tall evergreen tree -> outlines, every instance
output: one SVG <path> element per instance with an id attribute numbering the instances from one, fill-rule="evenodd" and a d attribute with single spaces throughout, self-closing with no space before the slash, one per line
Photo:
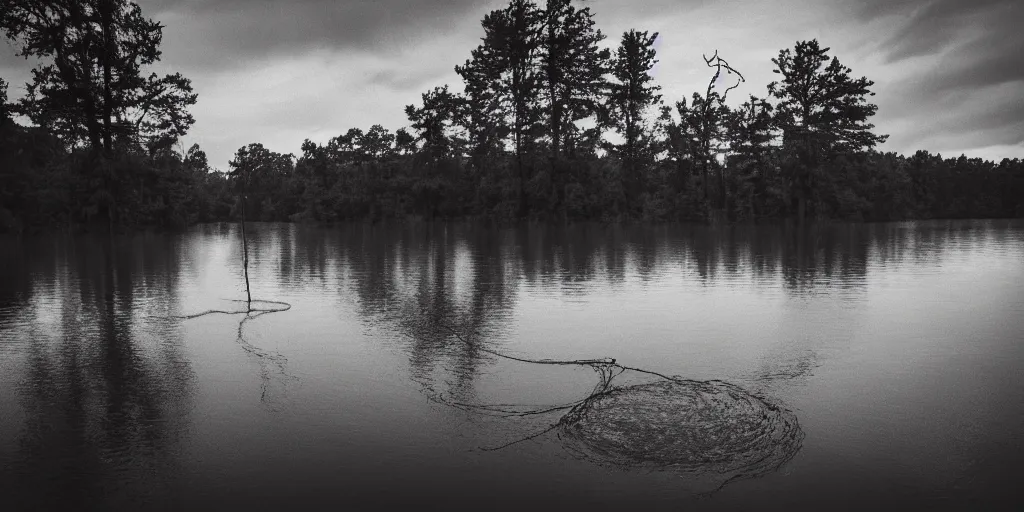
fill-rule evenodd
<path id="1" fill-rule="evenodd" d="M 508 135 L 515 155 L 519 196 L 519 214 L 525 214 L 527 208 L 525 186 L 528 179 L 525 159 L 533 149 L 540 134 L 541 111 L 539 98 L 543 83 L 540 61 L 544 23 L 544 12 L 530 0 L 512 0 L 506 8 L 493 11 L 485 16 L 482 23 L 485 33 L 482 44 L 472 52 L 472 58 L 456 70 L 466 81 L 466 93 L 475 116 L 469 120 L 471 135 L 478 152 L 486 147 L 494 135 Z"/>
<path id="2" fill-rule="evenodd" d="M 542 48 L 542 78 L 544 82 L 545 106 L 552 157 L 561 157 L 561 151 L 572 151 L 573 146 L 580 136 L 576 123 L 596 116 L 607 88 L 605 76 L 608 71 L 610 56 L 609 50 L 598 47 L 606 37 L 596 26 L 590 8 L 576 9 L 572 4 L 572 0 L 547 0 Z"/>
<path id="3" fill-rule="evenodd" d="M 609 85 L 607 123 L 624 139 L 623 143 L 613 147 L 626 164 L 627 199 L 634 202 L 638 199 L 643 186 L 640 163 L 650 157 L 650 144 L 646 114 L 647 109 L 661 101 L 660 86 L 653 84 L 653 78 L 650 73 L 657 61 L 654 44 L 659 34 L 630 30 L 624 33 L 611 64 L 612 75 L 616 80 Z"/>
<path id="4" fill-rule="evenodd" d="M 826 164 L 840 155 L 867 150 L 886 140 L 887 136 L 874 134 L 869 119 L 877 110 L 877 106 L 868 102 L 866 97 L 875 95 L 870 90 L 873 82 L 864 77 L 855 79 L 850 77 L 851 69 L 841 64 L 837 58 L 827 56 L 830 48 L 821 48 L 817 40 L 797 42 L 793 49 L 783 49 L 772 61 L 776 66 L 774 72 L 782 78 L 769 84 L 768 89 L 771 95 L 780 101 L 777 107 L 777 119 L 782 132 L 789 181 L 798 202 L 798 217 L 803 220 L 806 209 L 806 202 L 816 194 L 816 183 L 822 176 Z"/>
<path id="5" fill-rule="evenodd" d="M 730 109 L 725 102 L 729 93 L 745 81 L 744 77 L 716 52 L 712 57 L 703 56 L 706 66 L 716 69 L 703 96 L 698 92 L 693 93 L 691 102 L 688 106 L 685 99 L 675 104 L 679 118 L 678 125 L 672 122 L 671 109 L 663 108 L 659 122 L 665 127 L 666 143 L 670 158 L 674 158 L 680 171 L 685 167 L 700 177 L 700 190 L 703 202 L 701 209 L 704 213 L 712 205 L 710 194 L 712 171 L 717 171 L 718 179 L 717 210 L 727 210 L 727 181 L 725 177 L 725 166 L 720 163 L 718 157 L 727 153 L 730 141 L 728 120 L 731 116 Z M 728 76 L 737 75 L 737 81 L 733 82 Z"/>
<path id="6" fill-rule="evenodd" d="M 548 0 L 544 14 L 544 27 L 541 52 L 544 108 L 549 142 L 551 183 L 554 200 L 552 207 L 559 208 L 565 197 L 566 173 L 565 156 L 573 157 L 582 139 L 591 134 L 582 134 L 576 122 L 588 119 L 595 120 L 607 87 L 606 75 L 611 52 L 598 46 L 606 37 L 595 26 L 593 15 L 589 8 L 576 9 L 571 0 Z"/>
<path id="7" fill-rule="evenodd" d="M 745 78 L 720 56 L 717 50 L 711 58 L 704 56 L 704 60 L 707 66 L 715 69 L 715 73 L 709 81 L 702 110 L 702 139 L 704 159 L 704 184 L 705 200 L 708 199 L 709 174 L 713 166 L 717 166 L 719 182 L 719 191 L 717 207 L 721 210 L 726 210 L 728 197 L 726 191 L 725 169 L 718 160 L 718 156 L 724 154 L 722 146 L 716 147 L 716 143 L 721 144 L 727 143 L 727 133 L 726 120 L 729 116 L 730 109 L 725 103 L 730 92 L 744 82 Z M 723 70 L 727 75 L 738 74 L 738 81 L 730 85 L 730 80 L 722 75 Z M 714 89 L 721 84 L 722 78 L 725 82 L 725 89 L 718 87 L 721 93 Z"/>

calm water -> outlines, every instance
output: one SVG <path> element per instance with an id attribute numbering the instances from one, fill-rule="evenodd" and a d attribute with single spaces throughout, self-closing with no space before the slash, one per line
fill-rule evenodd
<path id="1" fill-rule="evenodd" d="M 417 504 L 486 509 L 528 505 L 541 509 L 579 505 L 599 510 L 636 502 L 668 509 L 834 508 L 900 504 L 955 508 L 1023 504 L 1018 486 L 1024 475 L 1024 222 L 966 221 L 789 228 L 604 227 L 600 226 L 498 228 L 465 224 L 317 227 L 255 223 L 249 230 L 253 298 L 289 303 L 291 309 L 245 320 L 245 314 L 175 318 L 211 310 L 244 310 L 240 238 L 234 225 L 201 226 L 177 235 L 0 238 L 0 508 L 6 510 L 62 508 L 131 509 L 251 508 Z M 566 411 L 507 418 L 479 406 L 535 408 L 571 403 L 592 392 L 599 376 L 586 366 L 542 365 L 499 357 L 496 353 L 527 359 L 614 358 L 624 365 L 695 380 L 721 380 L 782 405 L 798 420 L 801 436 L 776 468 L 731 480 L 716 491 L 688 473 L 605 464 L 578 455 L 559 429 L 501 449 L 492 449 L 542 431 Z M 640 383 L 650 375 L 627 371 L 616 383 Z M 285 309 L 280 304 L 254 303 L 262 309 Z"/>

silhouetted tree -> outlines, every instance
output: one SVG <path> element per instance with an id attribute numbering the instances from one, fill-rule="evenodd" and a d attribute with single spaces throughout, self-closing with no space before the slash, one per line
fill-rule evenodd
<path id="1" fill-rule="evenodd" d="M 864 77 L 854 79 L 850 77 L 851 70 L 827 53 L 831 48 L 821 48 L 817 40 L 797 42 L 793 49 L 784 49 L 772 60 L 776 67 L 774 73 L 781 75 L 781 79 L 768 85 L 770 95 L 781 101 L 777 107 L 777 120 L 782 131 L 787 174 L 798 202 L 798 218 L 804 219 L 806 201 L 815 194 L 816 178 L 823 174 L 825 165 L 839 155 L 867 150 L 886 140 L 887 136 L 871 133 L 874 126 L 867 121 L 877 111 L 877 106 L 868 102 L 867 97 L 875 94 L 868 89 L 875 83 Z"/>
<path id="2" fill-rule="evenodd" d="M 713 90 L 707 97 L 697 92 L 693 93 L 690 105 L 684 100 L 677 102 L 675 106 L 679 116 L 679 123 L 673 130 L 678 150 L 687 152 L 686 156 L 690 161 L 693 172 L 700 176 L 702 200 L 709 202 L 709 189 L 711 172 L 717 164 L 716 155 L 723 149 L 721 146 L 725 138 L 725 127 L 723 123 L 729 112 L 728 107 L 721 102 L 718 93 Z"/>
<path id="3" fill-rule="evenodd" d="M 516 164 L 519 197 L 518 206 L 520 216 L 526 213 L 526 183 L 528 179 L 525 158 L 532 151 L 540 133 L 541 112 L 539 98 L 543 83 L 539 59 L 542 48 L 544 12 L 529 0 L 512 0 L 506 8 L 493 11 L 485 16 L 482 23 L 485 33 L 482 44 L 472 53 L 472 58 L 457 69 L 467 82 L 467 91 L 474 107 L 485 107 L 484 111 L 493 114 L 486 118 L 478 117 L 473 124 L 474 142 L 478 147 L 489 143 L 492 135 L 510 135 Z"/>
<path id="4" fill-rule="evenodd" d="M 390 157 L 394 149 L 395 135 L 379 124 L 374 124 L 367 132 L 360 141 L 363 152 L 371 159 L 378 162 L 383 161 Z"/>
<path id="5" fill-rule="evenodd" d="M 328 146 L 334 157 L 337 161 L 343 164 L 358 164 L 367 161 L 367 156 L 361 146 L 364 135 L 364 131 L 359 128 L 350 128 L 347 132 L 330 140 Z"/>
<path id="6" fill-rule="evenodd" d="M 84 144 L 110 158 L 116 153 L 115 143 L 124 146 L 140 143 L 150 147 L 169 147 L 195 122 L 186 109 L 197 101 L 189 80 L 177 73 L 158 78 L 156 74 L 144 75 L 143 69 L 159 60 L 162 29 L 160 24 L 144 17 L 139 6 L 127 0 L 6 0 L 0 13 L 0 25 L 9 39 L 19 45 L 19 55 L 42 59 L 45 63 L 32 70 L 33 78 L 19 109 L 38 125 L 58 134 L 71 146 Z"/>
<path id="7" fill-rule="evenodd" d="M 727 143 L 725 123 L 731 112 L 725 102 L 730 91 L 736 88 L 745 81 L 744 77 L 723 59 L 716 51 L 711 58 L 703 57 L 707 66 L 715 69 L 715 73 L 709 81 L 702 111 L 702 121 L 703 131 L 702 141 L 706 158 L 704 167 L 705 173 L 704 183 L 705 199 L 708 200 L 708 176 L 712 166 L 719 163 L 717 159 L 718 155 L 722 153 L 722 148 L 713 146 L 714 142 Z M 717 165 L 719 180 L 719 191 L 717 207 L 721 209 L 727 209 L 727 200 L 725 176 L 725 168 L 721 165 Z M 722 94 L 713 89 L 721 82 L 723 70 L 728 75 L 738 74 L 738 81 L 730 85 L 728 77 Z"/>
<path id="8" fill-rule="evenodd" d="M 10 105 L 8 105 L 8 98 L 7 94 L 8 86 L 7 82 L 2 78 L 0 78 L 0 127 L 4 126 L 10 119 Z"/>
<path id="9" fill-rule="evenodd" d="M 650 73 L 657 61 L 654 44 L 659 34 L 629 30 L 623 34 L 620 44 L 612 60 L 611 71 L 615 81 L 610 84 L 608 117 L 606 122 L 625 139 L 622 144 L 612 146 L 626 164 L 627 199 L 632 202 L 637 201 L 643 188 L 640 165 L 653 157 L 650 150 L 650 136 L 645 116 L 647 109 L 660 101 L 659 86 L 653 84 L 653 78 Z"/>
<path id="10" fill-rule="evenodd" d="M 482 42 L 456 71 L 464 81 L 462 94 L 439 86 L 422 95 L 422 103 L 405 107 L 410 126 L 393 132 L 380 125 L 350 129 L 322 144 L 304 140 L 298 160 L 253 143 L 238 150 L 229 175 L 212 168 L 198 145 L 185 150 L 178 141 L 193 122 L 186 108 L 196 101 L 188 80 L 175 73 L 162 78 L 142 71 L 158 59 L 162 28 L 127 0 L 0 0 L 0 27 L 23 56 L 41 59 L 25 96 L 12 106 L 5 101 L 7 82 L 0 81 L 0 231 L 22 231 L 60 225 L 73 229 L 103 219 L 115 226 L 179 226 L 202 221 L 233 220 L 243 204 L 253 220 L 284 221 L 478 216 L 618 220 L 754 219 L 804 213 L 807 200 L 817 216 L 855 220 L 1024 216 L 1024 171 L 1020 160 L 987 161 L 974 158 L 945 158 L 922 151 L 910 157 L 873 150 L 885 137 L 874 134 L 868 121 L 877 108 L 866 101 L 872 82 L 856 78 L 815 41 L 797 43 L 773 59 L 780 79 L 768 87 L 778 105 L 752 96 L 735 110 L 726 106 L 727 96 L 744 78 L 716 53 L 703 61 L 714 71 L 706 89 L 670 106 L 660 104 L 659 88 L 652 79 L 657 33 L 626 31 L 614 52 L 599 48 L 604 38 L 590 9 L 566 0 L 514 0 L 484 17 Z M 660 105 L 660 116 L 651 124 L 646 113 Z"/>
<path id="11" fill-rule="evenodd" d="M 394 139 L 395 151 L 400 155 L 408 155 L 414 153 L 416 149 L 416 138 L 404 128 L 399 128 L 394 135 Z"/>
<path id="12" fill-rule="evenodd" d="M 293 169 L 293 155 L 274 152 L 270 151 L 261 144 L 255 143 L 239 149 L 230 164 L 232 170 L 229 174 L 232 178 L 235 192 L 241 201 L 245 201 L 248 218 L 255 220 L 279 220 L 282 215 L 282 203 L 289 201 L 287 185 Z"/>
<path id="13" fill-rule="evenodd" d="M 200 148 L 198 144 L 193 144 L 189 149 L 185 155 L 184 164 L 187 168 L 194 172 L 201 173 L 206 173 L 210 170 L 206 153 Z"/>
<path id="14" fill-rule="evenodd" d="M 554 207 L 559 207 L 564 199 L 565 175 L 566 170 L 561 162 L 563 150 L 573 156 L 581 138 L 581 131 L 576 123 L 588 119 L 596 119 L 607 85 L 605 78 L 610 57 L 609 50 L 599 48 L 599 44 L 606 38 L 596 27 L 590 8 L 576 9 L 570 0 L 548 0 L 544 14 L 544 28 L 541 45 L 543 97 L 550 149 L 550 168 Z"/>
<path id="15" fill-rule="evenodd" d="M 435 89 L 422 95 L 422 106 L 418 108 L 413 105 L 406 106 L 406 115 L 412 124 L 412 128 L 418 133 L 418 138 L 423 141 L 423 152 L 431 157 L 435 162 L 448 158 L 452 158 L 461 154 L 462 140 L 460 118 L 462 114 L 464 100 L 460 96 L 449 91 L 448 85 Z"/>
<path id="16" fill-rule="evenodd" d="M 775 214 L 771 207 L 776 201 L 779 191 L 772 186 L 775 182 L 773 155 L 775 149 L 772 144 L 775 139 L 775 128 L 774 107 L 764 99 L 752 95 L 740 107 L 729 112 L 726 122 L 729 151 L 727 158 L 727 166 L 734 181 L 732 192 L 734 200 L 734 214 L 740 218 L 753 218 Z"/>
<path id="17" fill-rule="evenodd" d="M 473 58 L 466 61 L 464 65 L 456 66 L 455 70 L 463 79 L 467 115 L 464 119 L 471 158 L 475 170 L 479 175 L 486 171 L 490 160 L 503 150 L 504 141 L 510 131 L 505 121 L 499 94 L 492 86 L 500 72 L 489 49 L 482 45 L 472 52 Z"/>

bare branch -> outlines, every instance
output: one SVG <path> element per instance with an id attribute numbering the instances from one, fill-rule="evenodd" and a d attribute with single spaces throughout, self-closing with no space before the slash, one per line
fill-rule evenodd
<path id="1" fill-rule="evenodd" d="M 737 88 L 746 81 L 744 75 L 734 68 L 724 59 L 720 57 L 717 48 L 714 54 L 711 58 L 701 54 L 709 68 L 715 68 L 716 71 L 708 85 L 706 99 L 710 101 L 711 90 L 721 75 L 722 69 L 726 70 L 727 74 L 735 74 L 740 78 L 735 84 L 727 88 L 723 94 L 719 96 L 718 103 L 723 106 L 729 93 L 729 92 Z"/>

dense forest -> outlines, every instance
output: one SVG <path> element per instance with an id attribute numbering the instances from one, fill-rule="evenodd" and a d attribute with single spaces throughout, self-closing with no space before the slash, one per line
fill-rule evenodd
<path id="1" fill-rule="evenodd" d="M 0 79 L 0 229 L 17 232 L 51 228 L 174 226 L 239 218 L 243 205 L 249 219 L 272 221 L 327 221 L 416 217 L 559 220 L 739 222 L 777 218 L 864 220 L 987 217 L 1024 217 L 1024 164 L 1018 159 L 996 162 L 919 153 L 909 156 L 875 150 L 887 137 L 873 132 L 872 80 L 856 76 L 816 40 L 798 42 L 772 59 L 777 76 L 762 96 L 749 95 L 736 104 L 744 76 L 717 53 L 696 62 L 707 69 L 708 87 L 689 98 L 665 99 L 652 77 L 659 34 L 630 30 L 611 43 L 596 26 L 593 11 L 568 0 L 516 0 L 484 17 L 482 42 L 455 71 L 463 81 L 461 93 L 445 85 L 423 93 L 421 103 L 404 107 L 410 126 L 392 132 L 379 125 L 351 129 L 321 145 L 307 139 L 298 155 L 276 153 L 255 142 L 239 149 L 226 172 L 212 169 L 201 147 L 184 148 L 180 142 L 194 121 L 188 110 L 198 99 L 189 79 L 179 74 L 160 76 L 146 70 L 160 58 L 162 28 L 128 0 L 0 0 L 0 28 L 22 56 L 40 61 L 24 97 L 10 103 L 5 80 Z"/>

